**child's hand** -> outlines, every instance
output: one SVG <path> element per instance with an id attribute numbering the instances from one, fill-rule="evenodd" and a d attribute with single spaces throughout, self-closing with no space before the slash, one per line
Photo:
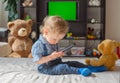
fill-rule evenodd
<path id="1" fill-rule="evenodd" d="M 65 53 L 61 51 L 59 52 L 55 52 L 57 51 L 53 52 L 51 55 L 53 59 L 54 57 L 54 59 L 60 57 L 62 57 L 64 54 Z"/>

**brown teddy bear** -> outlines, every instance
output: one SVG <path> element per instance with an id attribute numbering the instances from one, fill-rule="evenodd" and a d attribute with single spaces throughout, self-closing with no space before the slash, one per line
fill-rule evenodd
<path id="1" fill-rule="evenodd" d="M 12 51 L 12 53 L 8 56 L 11 57 L 31 57 L 31 48 L 33 43 L 31 39 L 29 37 L 30 32 L 31 34 L 32 20 L 31 19 L 26 21 L 24 20 L 17 19 L 17 20 L 10 22 L 8 22 L 7 26 L 10 31 L 10 36 L 8 38 L 8 42 L 11 47 Z"/>
<path id="2" fill-rule="evenodd" d="M 25 1 L 21 4 L 25 7 L 28 6 L 32 6 L 33 4 L 32 0 L 23 0 Z"/>
<path id="3" fill-rule="evenodd" d="M 98 49 L 101 53 L 102 55 L 98 58 L 100 59 L 95 60 L 97 59 L 86 59 L 85 61 L 87 65 L 98 66 L 102 66 L 103 65 L 107 67 L 107 70 L 114 70 L 116 59 L 117 61 L 118 57 L 115 51 L 116 47 L 120 46 L 119 42 L 118 42 L 114 40 L 107 39 L 103 41 L 98 45 Z"/>

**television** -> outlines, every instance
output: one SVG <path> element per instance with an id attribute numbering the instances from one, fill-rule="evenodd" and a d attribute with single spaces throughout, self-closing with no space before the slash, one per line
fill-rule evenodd
<path id="1" fill-rule="evenodd" d="M 70 21 L 76 21 L 78 18 L 77 14 L 78 16 L 77 12 L 78 14 L 78 8 L 77 10 L 78 6 L 77 8 L 78 4 L 76 1 L 49 1 L 47 7 L 48 10 L 47 11 L 48 16 L 51 16 L 56 15 L 60 16 L 64 19 Z"/>

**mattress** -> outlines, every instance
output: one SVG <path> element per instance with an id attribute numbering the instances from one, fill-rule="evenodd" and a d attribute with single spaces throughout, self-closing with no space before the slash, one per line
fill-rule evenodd
<path id="1" fill-rule="evenodd" d="M 108 71 L 96 73 L 93 73 L 91 76 L 85 77 L 81 75 L 69 74 L 71 75 L 47 75 L 39 73 L 36 69 L 36 65 L 32 62 L 32 58 L 7 58 L 1 57 L 0 60 L 0 83 L 120 83 L 120 61 L 119 59 L 116 63 L 116 66 L 114 71 Z M 63 61 L 73 60 L 76 61 L 84 62 L 84 59 L 86 58 L 75 58 L 71 57 L 73 58 L 65 57 L 67 58 L 63 58 Z"/>

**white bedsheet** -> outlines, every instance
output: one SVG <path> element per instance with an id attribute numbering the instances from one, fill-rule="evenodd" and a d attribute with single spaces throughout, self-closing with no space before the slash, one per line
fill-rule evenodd
<path id="1" fill-rule="evenodd" d="M 31 58 L 0 58 L 0 83 L 120 83 L 120 61 L 119 59 L 116 63 L 116 67 L 115 71 L 109 71 L 97 73 L 93 73 L 93 75 L 88 77 L 85 77 L 81 75 L 73 75 L 75 74 L 67 75 L 46 75 L 38 73 L 35 68 L 35 64 L 33 63 Z M 84 61 L 84 58 L 65 58 L 62 60 L 73 60 Z"/>

